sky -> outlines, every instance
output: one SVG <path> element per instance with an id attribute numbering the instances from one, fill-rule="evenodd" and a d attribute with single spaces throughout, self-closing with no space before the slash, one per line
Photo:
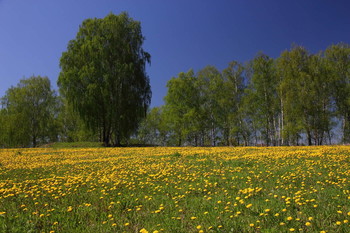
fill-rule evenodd
<path id="1" fill-rule="evenodd" d="M 87 18 L 102 18 L 110 13 L 119 14 L 125 11 L 134 19 L 141 22 L 142 32 L 145 38 L 143 49 L 151 54 L 151 64 L 145 69 L 150 78 L 152 91 L 152 107 L 163 105 L 163 99 L 167 91 L 166 84 L 168 80 L 182 72 L 192 69 L 196 72 L 208 65 L 216 66 L 220 70 L 226 68 L 229 62 L 235 60 L 243 63 L 253 59 L 258 52 L 262 52 L 274 58 L 278 57 L 282 51 L 289 49 L 293 43 L 303 46 L 313 54 L 325 49 L 329 46 L 341 42 L 350 43 L 350 1 L 314 0 L 273 1 L 267 0 L 122 0 L 0 0 L 0 97 L 4 95 L 7 89 L 16 85 L 22 79 L 34 75 L 47 76 L 51 81 L 52 87 L 57 90 L 57 79 L 60 71 L 59 62 L 62 52 L 66 51 L 69 40 L 74 39 L 79 29 L 79 25 Z"/>

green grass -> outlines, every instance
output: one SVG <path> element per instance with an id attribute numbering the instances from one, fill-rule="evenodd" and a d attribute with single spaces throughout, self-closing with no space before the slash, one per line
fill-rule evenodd
<path id="1" fill-rule="evenodd" d="M 349 181 L 350 165 L 344 162 L 349 160 L 348 147 L 331 148 L 321 147 L 300 148 L 249 149 L 249 153 L 240 148 L 209 149 L 203 148 L 174 149 L 166 148 L 108 148 L 54 149 L 23 150 L 22 156 L 15 155 L 18 150 L 6 150 L 0 151 L 1 158 L 9 158 L 0 169 L 0 232 L 140 232 L 143 228 L 150 232 L 250 232 L 338 232 L 349 233 L 350 207 L 350 185 Z M 24 156 L 33 160 L 32 167 L 23 167 L 18 163 Z M 37 160 L 38 156 L 47 158 L 44 164 Z"/>

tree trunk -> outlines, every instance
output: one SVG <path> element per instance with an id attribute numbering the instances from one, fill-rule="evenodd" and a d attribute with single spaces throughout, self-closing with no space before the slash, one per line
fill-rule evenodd
<path id="1" fill-rule="evenodd" d="M 307 135 L 308 145 L 311 146 L 312 144 L 312 139 L 311 134 L 309 130 L 307 130 Z"/>
<path id="2" fill-rule="evenodd" d="M 33 135 L 32 141 L 34 149 L 36 146 L 37 148 L 37 140 L 35 135 Z"/>

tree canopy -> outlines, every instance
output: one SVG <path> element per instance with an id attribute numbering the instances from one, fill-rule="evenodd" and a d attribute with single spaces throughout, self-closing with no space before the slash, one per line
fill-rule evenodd
<path id="1" fill-rule="evenodd" d="M 167 85 L 168 89 L 164 106 L 158 109 L 157 121 L 152 118 L 147 119 L 147 126 L 154 127 L 153 135 L 156 139 L 160 131 L 158 122 L 168 122 L 166 127 L 162 127 L 162 140 L 171 145 L 203 145 L 207 146 L 226 145 L 319 145 L 337 142 L 350 143 L 350 54 L 349 45 L 342 43 L 335 45 L 331 45 L 323 52 L 312 54 L 305 48 L 294 44 L 290 50 L 283 51 L 279 57 L 274 59 L 263 53 L 259 53 L 250 61 L 244 65 L 236 61 L 231 62 L 227 68 L 220 72 L 214 66 L 207 66 L 195 73 L 192 69 L 186 73 L 181 72 L 178 76 L 169 80 Z M 143 132 L 152 132 L 152 130 L 143 128 Z"/>
<path id="2" fill-rule="evenodd" d="M 26 147 L 30 146 L 35 147 L 39 144 L 44 144 L 48 142 L 57 141 L 59 132 L 57 119 L 57 114 L 59 103 L 55 92 L 51 88 L 50 81 L 47 77 L 33 76 L 27 79 L 22 79 L 18 85 L 7 90 L 6 94 L 2 99 L 2 105 L 0 121 L 2 121 L 0 125 L 0 136 L 1 138 L 0 145 L 8 147 Z"/>
<path id="3" fill-rule="evenodd" d="M 67 51 L 63 53 L 60 62 L 61 71 L 58 80 L 58 85 L 61 93 L 73 107 L 74 111 L 78 113 L 88 127 L 94 131 L 99 132 L 101 141 L 106 145 L 114 144 L 119 146 L 122 140 L 128 140 L 131 134 L 135 132 L 141 119 L 145 116 L 151 100 L 151 91 L 149 79 L 145 70 L 146 63 L 150 63 L 150 55 L 142 47 L 144 40 L 141 30 L 140 22 L 132 20 L 126 12 L 119 15 L 110 14 L 102 19 L 86 19 L 80 27 L 75 39 L 71 40 L 68 45 Z"/>
<path id="4" fill-rule="evenodd" d="M 94 18 L 83 21 L 75 38 L 70 41 L 60 60 L 61 71 L 58 78 L 59 96 L 51 88 L 48 77 L 35 76 L 21 80 L 17 86 L 9 88 L 1 100 L 0 117 L 0 147 L 35 147 L 42 144 L 58 141 L 70 142 L 79 141 L 102 141 L 105 146 L 127 144 L 131 141 L 136 145 L 191 146 L 232 146 L 265 145 L 269 146 L 292 145 L 317 145 L 337 143 L 350 144 L 350 45 L 343 43 L 329 46 L 326 50 L 314 54 L 302 46 L 294 45 L 288 50 L 282 51 L 279 57 L 273 58 L 261 52 L 245 64 L 232 60 L 222 72 L 214 66 L 209 65 L 196 72 L 192 69 L 171 78 L 167 84 L 168 91 L 164 99 L 164 105 L 149 109 L 151 98 L 150 80 L 146 72 L 146 65 L 150 63 L 150 54 L 143 49 L 144 36 L 141 31 L 141 23 L 129 17 L 126 12 L 119 15 L 110 14 L 101 19 Z"/>

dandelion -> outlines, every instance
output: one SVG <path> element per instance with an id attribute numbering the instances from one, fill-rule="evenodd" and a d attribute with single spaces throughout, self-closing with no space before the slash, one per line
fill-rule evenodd
<path id="1" fill-rule="evenodd" d="M 247 206 L 246 204 L 246 208 L 248 208 L 252 207 L 252 204 L 248 204 Z"/>
<path id="2" fill-rule="evenodd" d="M 71 207 L 70 205 L 67 209 L 68 212 L 71 212 L 73 209 L 72 205 Z"/>
<path id="3" fill-rule="evenodd" d="M 306 222 L 305 225 L 307 226 L 311 226 L 311 223 L 310 222 Z"/>

